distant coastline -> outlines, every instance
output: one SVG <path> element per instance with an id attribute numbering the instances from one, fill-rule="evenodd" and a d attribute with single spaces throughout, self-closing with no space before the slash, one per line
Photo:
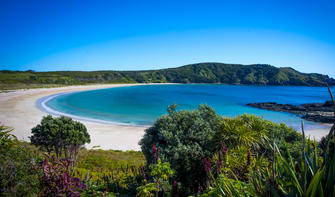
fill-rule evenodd
<path id="1" fill-rule="evenodd" d="M 327 75 L 315 73 L 303 73 L 288 67 L 280 67 L 280 68 L 265 64 L 254 64 L 250 65 L 232 64 L 210 62 L 206 63 L 191 64 L 179 67 L 155 70 L 123 71 L 59 71 L 47 72 L 21 71 L 12 71 L 4 70 L 0 71 L 0 90 L 18 89 L 22 88 L 51 87 L 74 85 L 101 84 L 123 84 L 146 83 L 182 83 L 187 84 L 198 83 L 218 84 L 241 85 L 268 85 L 291 86 L 327 86 L 325 85 L 335 86 L 335 80 Z"/>

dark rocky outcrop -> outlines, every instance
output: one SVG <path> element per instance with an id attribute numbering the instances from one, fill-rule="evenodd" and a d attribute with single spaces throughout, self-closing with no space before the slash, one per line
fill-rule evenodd
<path id="1" fill-rule="evenodd" d="M 283 104 L 279 104 L 275 102 L 253 103 L 246 104 L 249 106 L 261 109 L 264 109 L 273 111 L 277 111 L 293 113 L 298 114 L 304 119 L 311 121 L 323 123 L 334 123 L 335 121 L 333 109 L 334 110 L 332 103 L 330 102 L 332 101 L 327 101 L 324 103 L 312 103 L 299 105 Z"/>

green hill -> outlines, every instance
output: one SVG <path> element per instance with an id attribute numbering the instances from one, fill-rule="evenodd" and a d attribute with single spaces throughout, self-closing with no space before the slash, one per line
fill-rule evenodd
<path id="1" fill-rule="evenodd" d="M 335 85 L 335 80 L 326 75 L 314 73 L 308 74 L 299 72 L 291 68 L 286 67 L 282 68 L 278 68 L 270 65 L 260 64 L 247 65 L 215 63 L 199 63 L 173 68 L 155 70 L 133 71 L 63 71 L 45 72 L 23 71 L 0 71 L 0 86 L 4 89 L 11 86 L 19 84 L 30 85 L 50 85 L 54 84 L 63 85 L 88 84 L 95 83 L 164 83 L 168 82 L 175 83 L 212 83 L 235 84 L 258 85 L 287 85 L 310 86 L 324 86 L 325 82 L 331 85 Z"/>

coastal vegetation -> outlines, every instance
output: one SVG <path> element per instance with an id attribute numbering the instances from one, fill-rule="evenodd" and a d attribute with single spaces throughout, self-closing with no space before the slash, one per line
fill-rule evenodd
<path id="1" fill-rule="evenodd" d="M 44 117 L 39 125 L 32 129 L 31 143 L 19 141 L 10 133 L 11 129 L 5 126 L 0 126 L 0 191 L 2 196 L 142 196 L 254 196 L 334 196 L 335 176 L 335 146 L 334 123 L 327 137 L 318 142 L 305 137 L 303 122 L 301 134 L 283 124 L 274 123 L 257 116 L 244 114 L 234 118 L 223 117 L 218 115 L 213 108 L 201 104 L 197 110 L 178 110 L 177 105 L 172 105 L 167 108 L 168 113 L 157 119 L 153 126 L 147 129 L 140 143 L 143 152 L 129 151 L 125 152 L 112 150 L 107 151 L 99 150 L 97 146 L 91 150 L 87 150 L 81 146 L 90 140 L 85 127 L 80 123 L 65 117 L 54 118 L 50 116 Z M 73 144 L 77 144 L 77 163 L 72 163 L 73 158 L 67 157 L 65 153 L 70 146 L 74 150 Z M 46 146 L 43 140 L 55 139 L 49 143 L 65 145 L 65 149 L 57 145 Z M 80 133 L 84 133 L 85 140 L 76 140 Z M 331 93 L 333 107 L 335 108 L 334 100 Z M 60 155 L 60 150 L 65 151 Z"/>
<path id="2" fill-rule="evenodd" d="M 56 118 L 54 118 L 50 115 L 43 117 L 40 125 L 39 123 L 36 127 L 32 128 L 32 135 L 30 138 L 31 144 L 38 146 L 45 150 L 50 154 L 52 150 L 56 152 L 55 153 L 57 158 L 64 156 L 66 160 L 70 160 L 75 162 L 79 152 L 79 149 L 86 143 L 90 143 L 90 137 L 85 126 L 81 122 L 74 121 L 70 118 L 63 116 Z"/>
<path id="3" fill-rule="evenodd" d="M 92 84 L 111 83 L 210 83 L 233 84 L 260 85 L 287 85 L 310 86 L 325 86 L 326 83 L 330 85 L 335 85 L 335 80 L 325 75 L 313 73 L 311 74 L 302 73 L 288 67 L 278 68 L 270 65 L 262 64 L 247 65 L 215 63 L 201 63 L 197 64 L 193 64 L 180 67 L 156 70 L 132 71 L 65 71 L 43 72 L 35 72 L 31 70 L 25 71 L 12 71 L 4 70 L 0 71 L 0 89 L 4 90 L 24 88 L 49 87 L 72 85 Z"/>

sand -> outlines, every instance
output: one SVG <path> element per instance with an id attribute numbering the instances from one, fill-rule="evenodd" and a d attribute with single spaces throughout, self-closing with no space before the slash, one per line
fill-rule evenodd
<path id="1" fill-rule="evenodd" d="M 37 108 L 36 101 L 40 98 L 51 95 L 68 92 L 81 91 L 95 89 L 111 88 L 116 87 L 138 85 L 144 85 L 142 84 L 118 84 L 116 85 L 100 85 L 78 86 L 73 86 L 57 88 L 46 88 L 23 90 L 17 90 L 5 93 L 0 93 L 0 123 L 13 128 L 12 134 L 14 134 L 20 140 L 29 141 L 29 137 L 31 134 L 31 128 L 39 124 L 43 116 L 45 116 L 49 114 Z M 142 137 L 146 128 L 147 127 L 127 126 L 105 124 L 80 120 L 87 128 L 91 138 L 91 143 L 85 146 L 90 149 L 94 146 L 100 146 L 101 149 L 126 150 L 140 150 L 138 143 Z"/>
<path id="2" fill-rule="evenodd" d="M 328 135 L 331 127 L 333 125 L 327 124 L 325 126 L 330 128 L 323 129 L 319 129 L 307 130 L 305 132 L 306 137 L 311 139 L 314 140 L 314 139 L 318 141 L 323 137 Z"/>
<path id="3" fill-rule="evenodd" d="M 2 124 L 13 128 L 12 133 L 20 140 L 29 141 L 29 137 L 31 134 L 31 128 L 39 124 L 43 116 L 45 116 L 49 113 L 40 110 L 36 105 L 37 100 L 43 97 L 61 93 L 80 91 L 95 89 L 109 88 L 125 86 L 142 85 L 145 84 L 115 84 L 111 85 L 101 85 L 79 86 L 73 86 L 57 88 L 46 88 L 23 90 L 17 90 L 4 93 L 0 93 L 0 124 Z M 138 144 L 144 133 L 145 127 L 134 126 L 114 125 L 80 120 L 87 128 L 91 138 L 91 143 L 85 146 L 90 149 L 94 146 L 100 146 L 101 149 L 126 150 L 140 150 L 140 146 Z M 313 139 L 320 140 L 324 136 L 328 134 L 329 129 L 316 129 L 314 130 L 306 130 L 306 136 L 310 136 Z M 325 126 L 330 128 L 330 124 Z"/>

